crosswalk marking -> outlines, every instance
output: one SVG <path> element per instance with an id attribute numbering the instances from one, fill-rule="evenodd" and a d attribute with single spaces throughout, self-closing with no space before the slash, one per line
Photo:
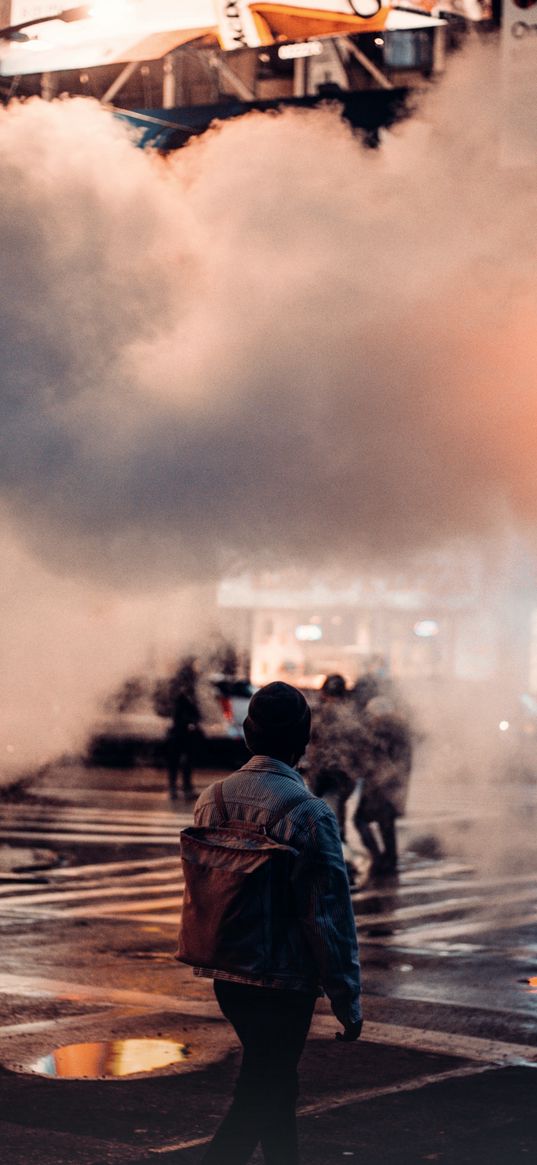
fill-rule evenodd
<path id="1" fill-rule="evenodd" d="M 178 812 L 171 808 L 153 811 L 135 810 L 118 810 L 114 807 L 72 806 L 63 804 L 34 806 L 25 804 L 4 807 L 0 824 L 0 840 L 63 844 L 97 844 L 101 843 L 138 845 L 178 845 L 179 831 L 191 822 L 193 816 L 186 808 Z"/>
<path id="2" fill-rule="evenodd" d="M 113 820 L 133 821 L 138 822 L 144 818 L 152 822 L 169 822 L 175 812 L 168 808 L 160 810 L 153 809 L 145 814 L 139 809 L 119 809 L 115 807 L 113 811 L 109 808 L 90 805 L 69 805 L 61 803 L 53 806 L 54 818 L 63 817 L 75 819 L 87 819 L 108 821 Z M 33 822 L 43 819 L 48 821 L 53 808 L 44 805 L 35 807 L 23 804 L 4 808 L 5 817 L 25 818 Z"/>
<path id="3" fill-rule="evenodd" d="M 104 837 L 108 834 L 133 834 L 151 837 L 160 837 L 173 838 L 177 836 L 180 827 L 177 820 L 168 820 L 161 824 L 135 822 L 125 823 L 114 821 L 100 821 L 89 818 L 74 820 L 67 818 L 61 817 L 55 821 L 55 832 L 69 832 L 75 834 L 83 834 L 91 830 L 98 831 Z M 13 826 L 14 831 L 31 828 L 33 832 L 44 832 L 50 830 L 50 823 L 38 819 L 30 823 L 22 821 Z M 9 826 L 4 825 L 0 832 L 9 835 L 12 831 Z"/>
<path id="4" fill-rule="evenodd" d="M 530 912 L 509 913 L 506 917 L 489 913 L 485 919 L 459 920 L 452 923 L 436 923 L 432 921 L 426 926 L 418 927 L 390 936 L 368 936 L 368 943 L 408 948 L 418 947 L 421 951 L 428 947 L 433 951 L 440 940 L 444 944 L 448 941 L 481 935 L 511 931 L 526 927 L 534 926 L 537 921 L 537 914 L 534 910 Z M 534 901 L 537 896 L 534 891 Z"/>
<path id="5" fill-rule="evenodd" d="M 75 900 L 79 901 L 94 898 L 102 899 L 107 898 L 117 897 L 119 892 L 123 898 L 132 895 L 140 895 L 141 890 L 147 895 L 161 892 L 163 887 L 162 883 L 159 879 L 159 884 L 153 888 L 149 885 L 125 885 L 120 888 L 100 885 L 95 884 L 94 888 L 84 889 L 66 890 L 55 888 L 45 892 L 33 894 L 24 893 L 17 896 L 17 901 L 21 903 L 26 907 L 31 906 L 43 905 L 55 902 L 63 903 Z M 169 888 L 177 894 L 177 885 L 179 877 L 177 872 L 174 881 L 174 886 Z M 6 905 L 4 900 L 2 907 Z M 178 900 L 174 897 L 174 902 Z"/>
<path id="6" fill-rule="evenodd" d="M 137 922 L 152 922 L 177 928 L 183 895 L 183 879 L 177 856 L 169 859 L 150 859 L 142 864 L 134 862 L 120 863 L 119 871 L 114 862 L 49 871 L 47 887 L 38 887 L 23 882 L 0 887 L 0 910 L 4 919 L 26 917 L 76 919 L 106 918 Z M 518 876 L 513 885 L 513 879 L 490 879 L 484 884 L 465 878 L 465 889 L 472 885 L 475 893 L 444 898 L 443 881 L 438 882 L 439 893 L 418 904 L 377 912 L 366 909 L 371 900 L 371 890 L 353 895 L 358 929 L 363 941 L 375 945 L 403 946 L 434 944 L 443 939 L 508 929 L 535 922 L 536 890 L 531 877 Z M 406 885 L 403 873 L 400 887 L 384 895 L 392 898 L 402 890 L 411 893 L 412 885 Z M 376 935 L 375 930 L 390 925 L 398 928 L 390 934 Z M 458 915 L 449 921 L 442 921 L 443 915 Z M 527 903 L 529 910 L 519 909 Z M 499 894 L 502 883 L 505 892 Z"/>
<path id="7" fill-rule="evenodd" d="M 16 830 L 0 830 L 0 839 L 8 841 L 24 841 L 38 844 L 43 842 L 64 844 L 102 844 L 106 842 L 110 844 L 149 845 L 169 845 L 178 844 L 178 835 L 181 827 L 179 823 L 173 831 L 152 833 L 146 831 L 122 833 L 115 830 L 112 834 L 96 828 L 92 831 L 67 829 L 43 830 Z"/>
<path id="8" fill-rule="evenodd" d="M 437 894 L 441 891 L 475 891 L 476 885 L 476 876 L 468 877 L 431 878 L 429 885 L 417 884 L 408 870 L 405 875 L 405 883 L 398 882 L 396 893 L 398 899 L 408 896 Z M 479 878 L 479 886 L 481 890 L 514 886 L 528 882 L 528 873 Z M 351 889 L 351 895 L 360 895 L 360 899 L 363 903 L 368 900 L 393 899 L 394 895 L 394 886 L 390 885 L 367 890 Z M 467 865 L 463 872 L 468 873 Z M 426 874 L 428 871 L 419 871 Z"/>
<path id="9" fill-rule="evenodd" d="M 453 913 L 462 909 L 490 910 L 491 902 L 486 902 L 483 895 L 475 895 L 447 899 L 434 904 L 434 915 Z M 387 913 L 360 914 L 361 921 L 365 922 L 368 918 L 375 924 L 384 924 L 401 922 L 407 919 L 421 918 L 426 910 L 424 904 L 399 908 Z M 515 903 L 528 901 L 537 902 L 537 889 L 533 886 L 529 889 L 522 890 L 517 894 L 504 897 L 498 905 L 502 908 Z"/>
<path id="10" fill-rule="evenodd" d="M 193 820 L 186 806 L 180 813 L 170 808 L 148 811 L 76 804 L 8 807 L 0 827 L 0 838 L 30 841 L 35 845 L 47 840 L 101 844 L 164 846 L 168 851 L 164 856 L 94 863 L 48 869 L 36 882 L 23 875 L 8 875 L 9 880 L 0 884 L 0 917 L 6 924 L 25 918 L 55 920 L 104 919 L 177 928 L 182 904 L 184 885 L 179 856 L 179 831 Z M 362 943 L 393 948 L 431 950 L 446 941 L 473 937 L 481 941 L 488 932 L 502 932 L 534 924 L 537 919 L 537 892 L 533 874 L 524 873 L 479 877 L 467 863 L 447 858 L 403 867 L 397 882 L 352 889 L 352 899 Z"/>
<path id="11" fill-rule="evenodd" d="M 112 820 L 102 821 L 89 818 L 75 820 L 60 818 L 56 819 L 53 826 L 49 822 L 37 820 L 32 822 L 23 820 L 14 821 L 11 825 L 4 821 L 0 827 L 0 834 L 11 835 L 13 831 L 20 832 L 48 832 L 52 829 L 56 832 L 69 832 L 75 834 L 83 834 L 87 832 L 99 832 L 105 838 L 107 834 L 115 833 L 127 835 L 131 834 L 152 837 L 163 837 L 167 840 L 175 838 L 183 824 L 178 818 L 168 819 L 160 823 L 136 821 L 124 822 Z"/>

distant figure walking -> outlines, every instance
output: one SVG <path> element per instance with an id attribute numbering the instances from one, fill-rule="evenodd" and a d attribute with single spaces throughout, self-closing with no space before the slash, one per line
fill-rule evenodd
<path id="1" fill-rule="evenodd" d="M 172 723 L 167 735 L 166 746 L 169 795 L 172 801 L 177 800 L 177 782 L 179 770 L 181 771 L 183 794 L 186 800 L 195 800 L 197 795 L 192 786 L 192 777 L 194 753 L 201 718 L 196 689 L 196 672 L 193 660 L 188 660 L 182 665 L 172 681 L 171 694 L 171 707 Z"/>
<path id="2" fill-rule="evenodd" d="M 396 819 L 404 813 L 412 761 L 412 739 L 410 730 L 403 717 L 396 713 L 391 701 L 379 696 L 369 701 L 363 714 L 363 722 L 367 732 L 369 744 L 368 758 L 361 795 L 354 817 L 354 823 L 363 843 L 371 855 L 372 861 L 371 873 L 382 876 L 395 874 L 398 864 Z M 372 827 L 374 822 L 378 827 L 381 845 Z"/>
<path id="3" fill-rule="evenodd" d="M 355 788 L 359 760 L 359 747 L 360 725 L 353 707 L 348 699 L 345 678 L 339 674 L 333 674 L 326 677 L 321 690 L 319 703 L 313 712 L 311 736 L 304 760 L 303 771 L 308 784 L 314 794 L 324 799 L 332 808 L 339 826 L 341 839 L 345 841 L 345 805 Z"/>

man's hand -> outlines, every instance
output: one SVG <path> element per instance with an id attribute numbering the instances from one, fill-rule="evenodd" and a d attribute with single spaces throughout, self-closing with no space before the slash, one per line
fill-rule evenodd
<path id="1" fill-rule="evenodd" d="M 362 1019 L 345 1027 L 344 1031 L 336 1033 L 335 1038 L 337 1041 L 350 1042 L 356 1041 L 360 1036 L 362 1029 Z"/>

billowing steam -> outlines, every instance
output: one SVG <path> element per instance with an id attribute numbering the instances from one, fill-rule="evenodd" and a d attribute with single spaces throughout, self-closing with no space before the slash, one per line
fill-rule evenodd
<path id="1" fill-rule="evenodd" d="M 170 670 L 185 647 L 197 647 L 196 636 L 203 642 L 213 626 L 214 616 L 211 588 L 179 589 L 155 597 L 148 594 L 128 596 L 110 588 L 53 573 L 25 549 L 3 513 L 0 529 L 0 552 L 2 564 L 2 589 L 0 608 L 2 623 L 2 668 L 0 678 L 0 785 L 52 757 L 80 752 L 103 698 L 130 675 L 141 674 L 151 679 Z M 133 565 L 126 563 L 127 576 Z"/>
<path id="2" fill-rule="evenodd" d="M 470 55 L 450 61 L 449 74 L 413 120 L 397 127 L 379 151 L 366 151 L 333 109 L 249 117 L 216 129 L 167 161 L 133 149 L 123 130 L 96 104 L 82 100 L 17 104 L 0 112 L 1 231 L 2 265 L 0 482 L 9 521 L 24 556 L 17 609 L 33 601 L 31 560 L 59 599 L 65 586 L 91 609 L 93 587 L 122 594 L 210 579 L 241 564 L 355 565 L 361 552 L 388 558 L 453 537 L 492 535 L 512 519 L 532 525 L 537 515 L 534 482 L 537 434 L 534 224 L 537 198 L 532 179 L 497 168 L 498 62 L 495 51 L 473 46 Z M 76 654 L 81 672 L 92 673 L 99 646 L 84 633 Z M 50 659 L 62 634 L 63 603 L 54 601 Z M 23 648 L 21 695 L 32 674 L 32 655 Z M 15 641 L 22 625 L 10 607 Z"/>
<path id="3" fill-rule="evenodd" d="M 534 518 L 533 468 L 537 444 L 534 316 L 536 289 L 528 226 L 533 221 L 535 192 L 496 164 L 496 61 L 476 52 L 471 62 L 453 61 L 450 79 L 426 108 L 433 130 L 420 146 L 408 142 L 413 166 L 401 172 L 388 146 L 379 153 L 363 151 L 335 110 L 252 117 L 226 125 L 165 163 L 135 150 L 99 106 L 81 101 L 27 104 L 4 111 L 0 119 L 2 268 L 5 308 L 2 323 L 3 424 L 0 469 L 4 496 L 29 542 L 51 565 L 124 584 L 126 561 L 136 564 L 134 582 L 213 576 L 238 558 L 307 558 L 312 564 L 355 553 L 356 544 L 378 551 L 428 544 L 454 533 L 482 531 L 510 513 Z"/>

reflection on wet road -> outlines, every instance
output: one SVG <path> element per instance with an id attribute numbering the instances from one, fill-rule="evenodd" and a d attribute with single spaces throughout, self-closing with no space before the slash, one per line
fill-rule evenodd
<path id="1" fill-rule="evenodd" d="M 56 1078 L 100 1079 L 121 1077 L 150 1072 L 178 1064 L 190 1058 L 192 1053 L 188 1045 L 160 1039 L 148 1039 L 142 1038 L 82 1043 L 61 1047 L 42 1057 L 30 1066 L 30 1071 Z"/>
<path id="2" fill-rule="evenodd" d="M 537 947 L 535 943 L 537 892 L 533 870 L 506 871 L 480 876 L 466 861 L 440 855 L 421 856 L 405 853 L 399 875 L 353 887 L 352 896 L 362 950 L 366 990 L 378 998 L 483 1007 L 533 1013 L 537 991 Z M 172 813 L 163 798 L 149 810 L 141 799 L 124 800 L 89 789 L 84 796 L 79 788 L 76 804 L 45 803 L 13 807 L 12 821 L 4 820 L 4 837 L 15 845 L 40 844 L 54 836 L 63 838 L 80 864 L 52 866 L 37 878 L 12 873 L 0 882 L 0 913 L 5 927 L 42 923 L 90 925 L 92 934 L 111 922 L 121 928 L 122 957 L 145 968 L 151 963 L 174 971 L 172 954 L 183 897 L 183 883 L 178 857 L 178 830 L 192 819 L 189 809 Z M 144 933 L 155 935 L 149 942 L 141 941 Z M 25 839 L 5 836 L 12 830 Z"/>

